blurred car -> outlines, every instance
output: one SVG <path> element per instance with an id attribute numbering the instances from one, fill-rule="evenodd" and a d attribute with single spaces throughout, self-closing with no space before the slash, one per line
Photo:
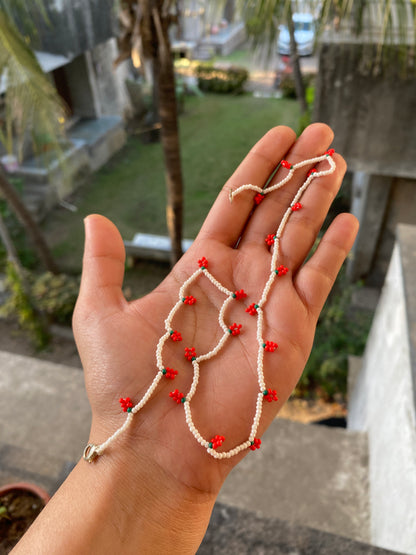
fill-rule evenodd
<path id="1" fill-rule="evenodd" d="M 297 46 L 298 54 L 302 56 L 312 55 L 314 50 L 315 40 L 315 27 L 313 15 L 309 13 L 293 13 L 293 20 L 295 32 L 295 39 Z M 290 55 L 290 36 L 289 31 L 286 25 L 279 25 L 279 34 L 277 48 L 279 55 Z"/>

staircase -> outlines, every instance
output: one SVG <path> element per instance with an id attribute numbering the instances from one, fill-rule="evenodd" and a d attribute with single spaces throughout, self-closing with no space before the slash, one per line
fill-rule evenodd
<path id="1" fill-rule="evenodd" d="M 222 490 L 212 518 L 212 524 L 199 552 L 236 554 L 249 553 L 288 553 L 279 550 L 288 539 L 303 538 L 311 545 L 317 542 L 344 549 L 343 544 L 350 546 L 350 553 L 390 553 L 358 542 L 367 542 L 369 538 L 369 517 L 367 471 L 367 443 L 365 434 L 315 425 L 306 425 L 277 418 L 263 437 L 262 449 L 248 455 L 231 473 Z M 88 438 L 90 411 L 84 387 L 83 373 L 79 369 L 0 351 L 0 421 L 1 425 L 0 454 L 0 484 L 23 480 L 34 481 L 52 494 L 68 474 L 81 455 Z M 246 536 L 246 551 L 240 546 L 233 551 L 231 545 L 235 542 L 236 526 L 240 534 L 247 534 L 250 527 L 243 531 L 241 524 L 247 520 L 261 529 L 274 531 L 273 541 L 269 538 L 270 551 L 254 551 L 253 543 L 263 541 Z M 310 554 L 295 544 L 291 553 Z M 227 548 L 221 548 L 221 542 L 226 542 Z M 342 550 L 330 553 L 348 553 Z M 274 533 L 280 529 L 280 536 Z M 325 551 L 315 551 L 321 555 Z"/>

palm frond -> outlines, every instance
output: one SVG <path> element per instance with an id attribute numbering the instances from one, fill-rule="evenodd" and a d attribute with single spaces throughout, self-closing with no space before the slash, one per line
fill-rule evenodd
<path id="1" fill-rule="evenodd" d="M 49 22 L 47 11 L 45 4 L 45 0 L 32 0 L 29 2 L 26 0 L 0 0 L 0 11 L 2 11 L 6 14 L 7 18 L 15 24 L 28 42 L 36 44 L 38 36 L 37 29 L 37 24 L 43 21 L 47 23 Z"/>
<path id="2" fill-rule="evenodd" d="M 6 133 L 10 134 L 12 124 L 17 138 L 18 151 L 21 150 L 25 133 L 28 131 L 50 136 L 51 142 L 58 144 L 62 135 L 61 124 L 65 110 L 52 84 L 44 74 L 34 54 L 5 12 L 0 10 L 0 81 L 4 87 L 5 121 Z"/>

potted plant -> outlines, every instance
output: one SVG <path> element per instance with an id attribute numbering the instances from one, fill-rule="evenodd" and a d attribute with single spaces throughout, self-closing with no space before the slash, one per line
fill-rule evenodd
<path id="1" fill-rule="evenodd" d="M 17 543 L 44 507 L 50 498 L 49 494 L 41 488 L 33 484 L 23 482 L 19 482 L 0 487 L 0 553 L 8 553 Z"/>

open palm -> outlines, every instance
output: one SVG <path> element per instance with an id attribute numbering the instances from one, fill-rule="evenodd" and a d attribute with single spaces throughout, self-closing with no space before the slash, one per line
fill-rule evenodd
<path id="1" fill-rule="evenodd" d="M 229 192 L 246 183 L 263 186 L 280 161 L 285 158 L 294 163 L 321 155 L 330 145 L 333 133 L 326 126 L 319 124 L 309 127 L 296 142 L 291 129 L 280 127 L 272 129 L 251 151 L 222 190 L 193 245 L 156 290 L 142 299 L 129 303 L 123 298 L 124 248 L 120 235 L 112 223 L 100 216 L 90 216 L 86 223 L 87 232 L 82 283 L 74 318 L 74 330 L 85 372 L 87 389 L 93 412 L 92 443 L 101 443 L 121 425 L 125 416 L 118 403 L 118 398 L 130 396 L 134 405 L 140 400 L 157 373 L 155 353 L 158 340 L 165 332 L 165 319 L 177 301 L 180 287 L 198 268 L 198 258 L 207 257 L 211 274 L 230 291 L 244 290 L 248 297 L 229 304 L 224 318 L 227 325 L 242 324 L 239 336 L 230 336 L 217 356 L 201 363 L 199 384 L 192 401 L 194 423 L 206 440 L 218 434 L 226 438 L 220 450 L 228 450 L 248 439 L 252 424 L 258 392 L 257 365 L 256 318 L 244 311 L 250 303 L 257 302 L 270 273 L 271 251 L 263 239 L 274 232 L 310 168 L 299 169 L 285 187 L 268 195 L 266 200 L 253 210 L 253 193 L 247 190 L 230 203 Z M 333 174 L 315 179 L 302 198 L 303 209 L 292 214 L 282 237 L 278 262 L 290 270 L 273 285 L 265 310 L 264 337 L 279 344 L 279 349 L 264 356 L 264 374 L 266 386 L 277 391 L 278 402 L 264 403 L 258 438 L 268 426 L 297 383 L 310 352 L 317 319 L 339 269 L 353 242 L 357 228 L 356 220 L 350 215 L 339 216 L 329 228 L 313 256 L 305 263 L 330 205 L 340 186 L 346 165 L 340 156 L 335 155 L 336 169 Z M 225 297 L 201 274 L 185 292 L 197 299 L 194 305 L 183 304 L 173 318 L 172 328 L 181 332 L 182 342 L 167 341 L 163 350 L 163 363 L 179 372 L 173 381 L 163 378 L 149 401 L 134 418 L 131 427 L 110 446 L 103 456 L 126 456 L 131 453 L 184 486 L 216 494 L 229 471 L 250 449 L 226 460 L 215 460 L 195 440 L 188 428 L 182 406 L 168 396 L 174 388 L 186 394 L 193 381 L 193 366 L 184 356 L 184 347 L 194 347 L 198 355 L 211 351 L 224 333 L 218 322 L 219 311 Z M 273 181 L 278 181 L 286 170 L 281 168 Z"/>

